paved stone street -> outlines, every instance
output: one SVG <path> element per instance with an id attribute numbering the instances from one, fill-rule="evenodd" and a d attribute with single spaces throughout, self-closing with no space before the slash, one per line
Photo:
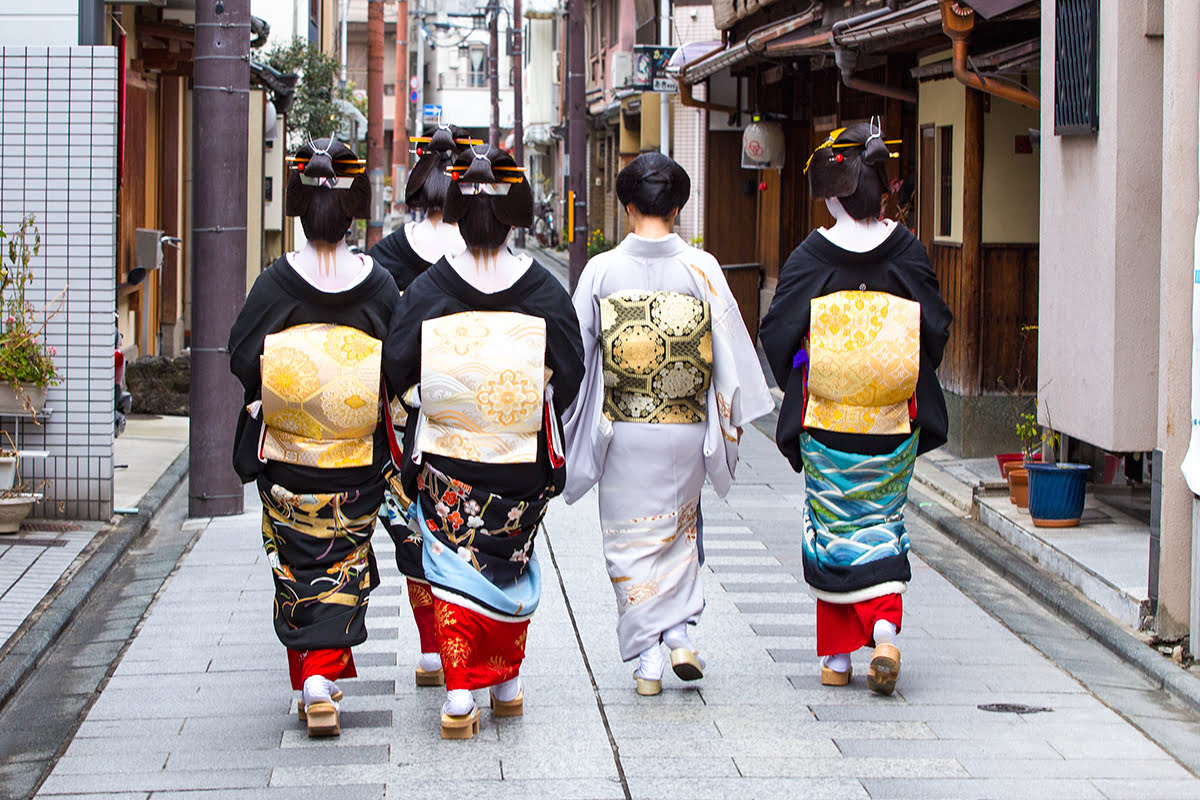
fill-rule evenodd
<path id="1" fill-rule="evenodd" d="M 1200 798 L 1200 783 L 1184 766 L 1200 737 L 1184 734 L 1170 754 L 917 558 L 905 605 L 903 670 L 896 696 L 882 699 L 865 689 L 866 650 L 857 655 L 850 687 L 822 688 L 814 655 L 814 605 L 802 583 L 797 531 L 801 486 L 765 434 L 748 429 L 738 481 L 727 500 L 704 494 L 707 609 L 694 637 L 710 664 L 704 680 L 686 686 L 668 672 L 661 697 L 637 697 L 630 665 L 618 660 L 613 595 L 603 567 L 594 494 L 572 507 L 555 502 L 538 548 L 545 575 L 543 602 L 529 630 L 525 717 L 495 721 L 485 709 L 481 735 L 470 741 L 443 742 L 437 733 L 442 691 L 413 686 L 416 634 L 386 534 L 376 536 L 385 585 L 371 596 L 370 640 L 355 652 L 361 678 L 344 682 L 343 735 L 337 740 L 309 740 L 295 715 L 283 652 L 270 623 L 271 583 L 260 544 L 258 500 L 249 493 L 244 516 L 211 520 L 167 582 L 38 797 L 225 799 L 322 797 L 332 785 L 339 800 L 386 797 L 589 798 L 731 797 L 924 798 L 945 797 Z M 1087 637 L 1044 612 L 1026 612 L 1037 631 L 1087 660 Z M 978 705 L 1012 702 L 1051 710 L 1028 714 L 988 713 Z M 1195 734 L 1197 721 L 1163 701 L 1156 712 Z M 910 516 L 914 542 L 937 534 Z M 997 596 L 1012 589 L 995 578 Z"/>

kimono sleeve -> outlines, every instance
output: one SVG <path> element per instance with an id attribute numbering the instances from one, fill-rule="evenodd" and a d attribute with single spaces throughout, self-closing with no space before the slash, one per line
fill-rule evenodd
<path id="1" fill-rule="evenodd" d="M 584 377 L 584 347 L 581 339 L 579 322 L 569 294 L 552 279 L 546 282 L 551 287 L 541 311 L 547 325 L 547 365 L 552 370 L 551 383 L 554 389 L 553 403 L 556 414 L 561 419 L 577 396 Z"/>
<path id="2" fill-rule="evenodd" d="M 233 453 L 233 467 L 243 483 L 253 481 L 262 470 L 263 465 L 257 456 L 257 448 L 262 426 L 261 416 L 252 418 L 246 407 L 261 397 L 261 373 L 260 358 L 263 352 L 265 337 L 275 329 L 281 314 L 277 294 L 282 294 L 271 277 L 265 272 L 255 282 L 238 317 L 231 329 L 228 347 L 231 371 L 243 386 L 243 400 L 236 425 Z"/>
<path id="3" fill-rule="evenodd" d="M 573 503 L 587 493 L 603 474 L 608 444 L 612 435 L 612 424 L 603 413 L 604 393 L 601 350 L 599 336 L 599 299 L 596 293 L 600 268 L 594 259 L 583 271 L 573 297 L 574 311 L 577 316 L 581 337 L 584 377 L 580 390 L 563 417 L 566 458 L 566 482 L 563 494 L 568 503 Z"/>
<path id="4" fill-rule="evenodd" d="M 786 389 L 792 370 L 793 359 L 801 346 L 808 331 L 811 299 L 822 295 L 829 271 L 809 255 L 802 244 L 789 257 L 781 269 L 778 286 L 769 308 L 760 325 L 759 337 L 777 386 Z"/>
<path id="5" fill-rule="evenodd" d="M 400 296 L 394 305 L 387 334 L 383 345 L 382 368 L 386 384 L 395 396 L 402 397 L 420 380 L 420 363 L 421 327 L 433 299 L 426 290 L 430 281 L 418 280 Z"/>

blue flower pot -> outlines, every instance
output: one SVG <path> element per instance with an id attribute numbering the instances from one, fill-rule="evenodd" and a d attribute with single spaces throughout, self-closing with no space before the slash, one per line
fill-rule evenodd
<path id="1" fill-rule="evenodd" d="M 1070 527 L 1078 525 L 1083 512 L 1086 478 L 1092 468 L 1088 465 L 1071 463 L 1043 464 L 1031 463 L 1026 465 L 1028 476 L 1029 503 L 1028 509 L 1035 525 L 1039 527 Z"/>

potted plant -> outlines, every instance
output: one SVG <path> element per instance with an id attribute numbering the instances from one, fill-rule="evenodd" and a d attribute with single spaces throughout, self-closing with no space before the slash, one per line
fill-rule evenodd
<path id="1" fill-rule="evenodd" d="M 1019 417 L 1015 427 L 1016 434 L 1021 443 L 1021 461 L 1019 466 L 1014 466 L 1015 462 L 1011 462 L 1005 465 L 1006 473 L 1010 488 L 1010 500 L 1020 508 L 1026 508 L 1028 504 L 1028 467 L 1041 460 L 1040 449 L 1047 444 L 1052 446 L 1057 444 L 1058 438 L 1056 434 L 1040 426 L 1033 412 L 1023 412 Z"/>
<path id="2" fill-rule="evenodd" d="M 0 413 L 36 415 L 44 403 L 47 388 L 60 382 L 54 362 L 55 349 L 45 344 L 45 327 L 54 312 L 42 314 L 41 323 L 37 321 L 38 314 L 26 296 L 35 276 L 29 262 L 39 253 L 41 241 L 35 218 L 31 215 L 22 219 L 18 232 L 10 237 L 0 228 L 0 239 L 8 239 L 7 259 L 0 259 L 0 384 L 7 384 L 7 390 L 0 386 Z M 62 292 L 54 302 L 61 306 Z"/>
<path id="3" fill-rule="evenodd" d="M 0 534 L 17 532 L 25 518 L 30 514 L 35 503 L 43 498 L 41 494 L 27 491 L 22 484 L 15 488 L 0 490 Z"/>
<path id="4" fill-rule="evenodd" d="M 1078 525 L 1082 516 L 1085 499 L 1086 477 L 1092 469 L 1088 464 L 1060 463 L 1051 464 L 1027 464 L 1028 476 L 1028 508 L 1035 527 L 1073 527 Z"/>

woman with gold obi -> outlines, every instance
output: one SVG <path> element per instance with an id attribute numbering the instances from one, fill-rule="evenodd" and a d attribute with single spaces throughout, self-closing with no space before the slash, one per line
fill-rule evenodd
<path id="1" fill-rule="evenodd" d="M 896 641 L 902 618 L 901 595 L 911 577 L 903 510 L 916 456 L 946 443 L 947 413 L 937 374 L 952 319 L 923 246 L 905 226 L 880 218 L 890 156 L 878 122 L 835 130 L 812 155 L 807 168 L 813 197 L 824 198 L 837 224 L 812 232 L 784 263 L 773 301 L 760 329 L 760 339 L 777 382 L 785 392 L 775 439 L 781 451 L 805 478 L 806 501 L 803 537 L 804 576 L 817 601 L 817 651 L 821 659 L 821 683 L 838 686 L 849 684 L 852 674 L 851 653 L 865 646 L 873 647 L 867 675 L 867 687 L 884 695 L 894 691 L 901 666 Z"/>
<path id="2" fill-rule="evenodd" d="M 407 223 L 371 248 L 369 255 L 391 274 L 401 292 L 441 257 L 459 254 L 466 248 L 456 225 L 445 220 L 443 210 L 451 179 L 447 169 L 458 155 L 473 142 L 461 128 L 439 123 L 427 136 L 411 139 L 418 160 L 406 184 L 405 203 L 410 210 L 422 212 L 425 219 Z M 380 514 L 382 523 L 394 542 L 397 567 L 406 580 L 410 605 L 417 628 L 421 652 L 415 672 L 415 683 L 419 686 L 441 686 L 444 680 L 435 631 L 433 599 L 422 565 L 422 533 L 418 527 L 410 524 L 408 513 L 409 500 L 400 486 L 398 474 L 392 476 Z M 398 439 L 402 439 L 406 418 L 402 407 L 393 406 L 392 420 Z"/>
<path id="3" fill-rule="evenodd" d="M 447 690 L 441 718 L 442 738 L 470 738 L 479 730 L 481 714 L 471 690 L 489 688 L 492 717 L 511 717 L 523 714 L 522 665 L 529 621 L 540 600 L 541 577 L 533 541 L 550 499 L 561 491 L 564 476 L 560 415 L 575 397 L 583 372 L 578 326 L 568 295 L 559 282 L 528 256 L 514 254 L 506 245 L 512 228 L 531 224 L 533 196 L 522 171 L 508 154 L 493 147 L 485 152 L 466 151 L 450 168 L 453 179 L 446 197 L 444 219 L 457 224 L 468 249 L 457 256 L 443 257 L 407 287 L 384 345 L 384 371 L 390 385 L 403 392 L 410 407 L 401 472 L 404 492 L 413 499 L 412 515 L 423 531 L 422 566 L 433 596 L 435 628 Z"/>
<path id="4" fill-rule="evenodd" d="M 285 254 L 257 278 L 229 337 L 231 368 L 244 387 L 245 406 L 238 420 L 233 465 L 244 482 L 256 481 L 263 507 L 262 534 L 275 585 L 274 622 L 277 636 L 287 649 L 292 685 L 303 692 L 298 712 L 311 737 L 340 734 L 338 679 L 356 676 L 351 648 L 367 639 L 365 617 L 369 593 L 380 581 L 370 540 L 391 466 L 381 378 L 382 344 L 400 298 L 391 276 L 368 257 L 351 254 L 343 238 L 353 220 L 369 214 L 370 189 L 363 162 L 337 140 L 320 139 L 301 147 L 291 161 L 285 208 L 289 216 L 298 216 L 308 241 L 302 250 Z"/>
<path id="5" fill-rule="evenodd" d="M 705 664 L 688 634 L 688 625 L 696 625 L 705 605 L 699 572 L 703 561 L 703 529 L 698 504 L 706 475 L 720 497 L 731 487 L 741 427 L 775 408 L 739 309 L 714 257 L 688 245 L 670 229 L 690 193 L 690 180 L 683 168 L 664 154 L 640 155 L 619 173 L 616 183 L 617 198 L 626 211 L 632 232 L 615 248 L 588 261 L 573 297 L 585 345 L 586 381 L 565 422 L 568 446 L 567 502 L 575 502 L 598 483 L 603 549 L 618 608 L 617 636 L 623 661 L 640 660 L 634 676 L 639 695 L 659 695 L 665 663 L 661 645 L 667 644 L 674 673 L 685 682 L 702 678 Z"/>

